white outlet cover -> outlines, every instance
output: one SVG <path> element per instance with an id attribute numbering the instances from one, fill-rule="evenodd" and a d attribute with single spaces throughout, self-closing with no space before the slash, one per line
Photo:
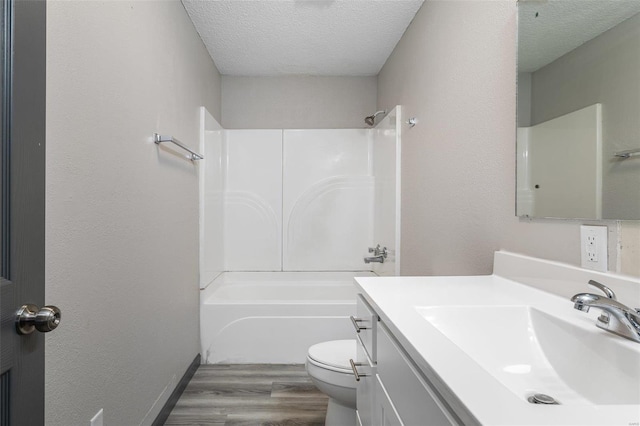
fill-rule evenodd
<path id="1" fill-rule="evenodd" d="M 580 229 L 581 243 L 580 247 L 581 253 L 581 267 L 604 272 L 608 271 L 608 230 L 606 226 L 581 225 Z"/>

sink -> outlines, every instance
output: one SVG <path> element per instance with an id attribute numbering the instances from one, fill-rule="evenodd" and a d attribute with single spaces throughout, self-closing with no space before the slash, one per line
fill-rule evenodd
<path id="1" fill-rule="evenodd" d="M 416 307 L 419 314 L 486 371 L 508 389 L 524 400 L 536 392 L 549 395 L 562 405 L 584 405 L 640 404 L 640 345 L 627 342 L 622 338 L 600 330 L 594 325 L 591 331 L 529 306 L 439 306 L 435 307 Z"/>

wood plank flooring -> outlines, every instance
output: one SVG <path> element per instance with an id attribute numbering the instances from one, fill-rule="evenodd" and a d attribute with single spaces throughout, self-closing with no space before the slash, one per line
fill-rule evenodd
<path id="1" fill-rule="evenodd" d="M 165 425 L 217 425 L 238 426 L 242 425 L 289 426 L 307 426 L 324 425 L 328 398 L 316 389 L 309 378 L 303 365 L 239 364 L 216 364 L 214 365 L 201 365 L 198 369 L 166 421 Z"/>

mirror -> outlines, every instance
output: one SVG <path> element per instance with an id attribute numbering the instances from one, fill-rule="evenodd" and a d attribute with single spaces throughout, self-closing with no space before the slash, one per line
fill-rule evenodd
<path id="1" fill-rule="evenodd" d="M 519 0 L 518 5 L 518 60 L 517 215 L 530 217 L 631 220 L 640 220 L 640 0 Z"/>

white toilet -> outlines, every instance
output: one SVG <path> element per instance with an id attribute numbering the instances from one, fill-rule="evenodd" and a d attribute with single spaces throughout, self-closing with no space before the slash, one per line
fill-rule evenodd
<path id="1" fill-rule="evenodd" d="M 326 426 L 356 425 L 356 381 L 349 360 L 356 358 L 356 340 L 336 340 L 324 342 L 309 347 L 306 363 L 306 369 L 316 387 L 328 396 L 329 400 L 325 422 Z"/>

